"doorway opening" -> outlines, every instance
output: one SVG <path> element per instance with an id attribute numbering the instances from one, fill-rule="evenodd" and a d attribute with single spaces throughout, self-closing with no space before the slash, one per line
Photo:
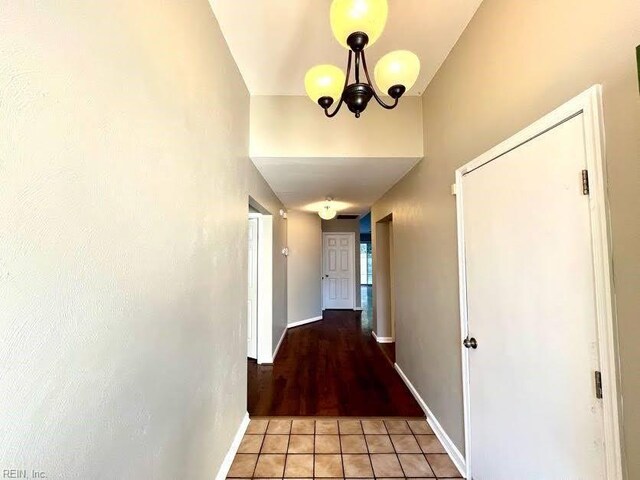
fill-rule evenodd
<path id="1" fill-rule="evenodd" d="M 383 351 L 395 362 L 395 318 L 394 263 L 393 220 L 392 213 L 375 223 L 375 231 L 376 245 L 374 262 L 375 266 L 374 279 L 374 322 L 373 335 L 377 342 L 384 345 Z"/>
<path id="2" fill-rule="evenodd" d="M 248 228 L 248 260 L 247 264 L 248 268 L 247 353 L 247 358 L 256 360 L 258 364 L 267 364 L 273 361 L 272 341 L 273 269 L 273 218 L 271 214 L 253 199 L 249 197 Z"/>
<path id="3" fill-rule="evenodd" d="M 370 329 L 372 327 L 373 309 L 373 269 L 372 246 L 371 223 L 371 214 L 370 212 L 359 219 L 360 227 L 360 256 L 359 260 L 360 268 L 360 293 L 362 312 L 362 323 L 367 325 Z"/>

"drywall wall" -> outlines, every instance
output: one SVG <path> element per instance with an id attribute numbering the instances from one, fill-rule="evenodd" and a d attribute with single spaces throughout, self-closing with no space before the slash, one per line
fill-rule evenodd
<path id="1" fill-rule="evenodd" d="M 362 117 L 357 119 L 347 111 L 330 119 L 323 114 L 321 109 L 308 98 L 299 96 L 252 96 L 251 101 L 251 139 L 250 154 L 252 158 L 279 158 L 284 157 L 303 158 L 307 157 L 324 158 L 330 157 L 423 158 L 423 139 L 421 101 L 420 97 L 404 97 L 398 107 L 391 111 L 380 108 L 374 102 Z"/>
<path id="2" fill-rule="evenodd" d="M 248 160 L 249 132 L 249 96 L 206 1 L 22 2 L 0 0 L 0 122 L 2 129 L 0 149 L 0 397 L 0 468 L 39 469 L 49 478 L 132 479 L 214 478 L 246 410 L 247 224 L 249 194 L 277 210 L 277 201 Z M 287 319 L 282 265 L 277 296 L 282 319 Z"/>
<path id="3" fill-rule="evenodd" d="M 630 478 L 640 478 L 640 352 L 635 344 L 640 332 L 637 314 L 640 309 L 640 220 L 640 99 L 634 50 L 640 39 L 640 5 L 637 0 L 538 2 L 515 2 L 511 0 L 485 0 L 423 97 L 423 114 L 425 134 L 425 159 L 372 207 L 375 221 L 393 212 L 397 303 L 397 361 L 460 450 L 464 449 L 460 351 L 455 206 L 449 187 L 454 181 L 454 170 L 597 82 L 603 84 L 609 189 L 624 409 L 624 436 Z"/>
<path id="4" fill-rule="evenodd" d="M 355 258 L 356 306 L 361 308 L 360 268 L 360 226 L 359 219 L 334 219 L 329 221 L 323 220 L 321 221 L 322 231 L 328 233 L 334 232 L 337 233 L 349 233 L 353 232 L 355 235 L 355 243 L 354 260 Z"/>
<path id="5" fill-rule="evenodd" d="M 322 315 L 322 239 L 321 218 L 316 214 L 303 212 L 289 211 L 287 223 L 289 255 L 287 259 L 288 303 L 288 324 L 294 323 L 314 318 Z"/>

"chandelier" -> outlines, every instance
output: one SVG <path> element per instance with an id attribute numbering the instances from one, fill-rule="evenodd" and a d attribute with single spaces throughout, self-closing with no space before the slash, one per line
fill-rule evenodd
<path id="1" fill-rule="evenodd" d="M 339 67 L 332 65 L 318 65 L 308 70 L 305 77 L 305 89 L 310 99 L 322 107 L 327 117 L 332 117 L 336 115 L 344 102 L 357 119 L 366 108 L 372 97 L 385 109 L 392 109 L 396 107 L 401 96 L 414 85 L 420 70 L 420 61 L 414 53 L 406 50 L 393 51 L 383 56 L 377 63 L 374 70 L 375 81 L 379 89 L 390 96 L 392 101 L 389 105 L 383 101 L 376 91 L 372 83 L 367 65 L 365 49 L 375 43 L 382 33 L 386 23 L 388 12 L 387 0 L 333 0 L 330 11 L 330 20 L 333 33 L 339 43 L 349 50 L 348 54 L 346 75 Z M 333 111 L 328 111 L 337 99 L 338 103 Z M 350 83 L 352 69 L 354 81 Z"/>

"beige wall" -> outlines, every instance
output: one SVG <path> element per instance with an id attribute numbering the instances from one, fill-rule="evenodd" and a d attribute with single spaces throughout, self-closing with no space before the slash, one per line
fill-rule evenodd
<path id="1" fill-rule="evenodd" d="M 640 98 L 636 73 L 635 48 L 640 41 L 640 4 L 635 0 L 602 1 L 598 0 L 535 1 L 485 0 L 423 97 L 425 140 L 425 159 L 373 207 L 373 222 L 393 212 L 396 254 L 397 330 L 397 360 L 458 447 L 464 448 L 460 354 L 455 209 L 449 186 L 454 182 L 454 170 L 597 82 L 603 84 L 606 143 L 621 361 L 625 437 L 630 479 L 640 478 L 640 352 L 636 345 L 640 332 L 637 316 L 640 309 L 640 154 Z"/>
<path id="2" fill-rule="evenodd" d="M 279 157 L 291 157 L 298 158 L 313 157 L 324 158 L 328 157 L 423 158 L 423 138 L 421 101 L 420 97 L 405 97 L 397 109 L 390 111 L 372 105 L 361 118 L 357 119 L 346 111 L 331 119 L 325 117 L 319 106 L 313 104 L 307 97 L 295 96 L 252 96 L 251 101 L 251 140 L 250 153 L 252 158 Z M 374 135 L 367 135 L 364 140 L 361 132 L 378 132 Z"/>
<path id="3" fill-rule="evenodd" d="M 354 257 L 355 261 L 356 303 L 357 308 L 361 306 L 360 270 L 360 226 L 359 219 L 335 219 L 327 221 L 322 220 L 322 231 L 328 233 L 332 232 L 339 233 L 349 233 L 353 232 L 355 235 L 355 246 Z"/>
<path id="4" fill-rule="evenodd" d="M 322 279 L 322 238 L 321 219 L 317 214 L 301 212 L 289 211 L 287 220 L 289 256 L 287 260 L 288 266 L 288 320 L 289 324 L 317 317 L 322 315 Z"/>
<path id="5" fill-rule="evenodd" d="M 246 410 L 247 203 L 250 194 L 277 211 L 278 202 L 248 160 L 249 132 L 249 97 L 206 0 L 165 2 L 144 0 L 73 2 L 0 0 L 0 75 L 2 139 L 0 143 L 0 385 L 0 468 L 39 468 L 52 478 L 120 479 L 124 478 L 213 479 Z M 283 262 L 275 279 L 281 322 L 286 320 Z"/>

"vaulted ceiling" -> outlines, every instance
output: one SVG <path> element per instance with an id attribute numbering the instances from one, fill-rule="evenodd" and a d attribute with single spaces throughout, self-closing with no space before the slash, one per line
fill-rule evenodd
<path id="1" fill-rule="evenodd" d="M 288 208 L 310 210 L 329 194 L 344 204 L 344 213 L 366 213 L 373 202 L 402 177 L 422 156 L 422 127 L 420 99 L 406 99 L 395 112 L 384 111 L 373 101 L 359 120 L 342 118 L 351 114 L 344 108 L 335 119 L 326 119 L 321 109 L 309 100 L 291 98 L 305 95 L 304 77 L 307 70 L 316 64 L 331 63 L 345 69 L 347 52 L 333 37 L 329 20 L 330 0 L 209 0 L 237 65 L 252 96 L 252 159 L 274 191 Z M 417 54 L 421 62 L 421 73 L 416 84 L 406 95 L 421 96 L 480 5 L 481 0 L 389 0 L 389 13 L 386 28 L 378 41 L 366 50 L 370 70 L 382 55 L 392 50 L 407 49 Z M 406 136 L 419 141 L 419 148 L 406 146 L 415 142 L 403 140 Z"/>
<path id="2" fill-rule="evenodd" d="M 317 64 L 332 63 L 345 69 L 347 51 L 333 37 L 329 21 L 330 0 L 210 0 L 213 10 L 249 90 L 252 95 L 305 95 L 303 79 L 307 70 Z M 480 4 L 482 0 L 389 0 L 389 14 L 386 28 L 380 39 L 366 51 L 371 69 L 380 57 L 391 50 L 408 49 L 417 54 L 421 61 L 421 75 L 409 95 L 421 95 L 452 48 Z"/>

